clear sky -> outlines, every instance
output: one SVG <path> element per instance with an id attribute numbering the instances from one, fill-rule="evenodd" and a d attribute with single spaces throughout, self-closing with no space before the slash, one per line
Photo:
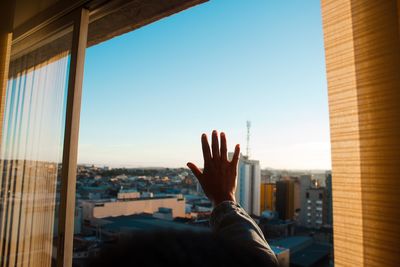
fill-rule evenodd
<path id="1" fill-rule="evenodd" d="M 184 167 L 189 160 L 202 165 L 200 135 L 204 132 L 211 133 L 212 129 L 226 132 L 230 149 L 239 142 L 244 153 L 246 145 L 246 120 L 251 120 L 251 158 L 260 160 L 262 167 L 297 169 L 329 169 L 331 165 L 330 158 L 329 123 L 322 26 L 319 0 L 293 0 L 289 1 L 267 0 L 212 0 L 207 3 L 200 5 L 88 49 L 86 58 L 79 146 L 79 162 L 131 167 Z"/>

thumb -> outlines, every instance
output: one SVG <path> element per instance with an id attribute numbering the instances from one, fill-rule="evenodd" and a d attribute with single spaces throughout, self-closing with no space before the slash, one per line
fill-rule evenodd
<path id="1" fill-rule="evenodd" d="M 187 164 L 188 168 L 190 169 L 200 182 L 201 176 L 202 178 L 202 173 L 196 165 L 190 162 L 188 163 Z"/>

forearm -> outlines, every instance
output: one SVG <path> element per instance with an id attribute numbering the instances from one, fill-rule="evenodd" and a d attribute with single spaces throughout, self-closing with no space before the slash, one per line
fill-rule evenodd
<path id="1" fill-rule="evenodd" d="M 242 245 L 261 256 L 264 257 L 269 264 L 268 266 L 278 266 L 277 260 L 273 252 L 269 246 L 261 230 L 250 216 L 236 203 L 229 201 L 225 201 L 215 207 L 212 213 L 210 223 L 213 231 L 228 241 Z"/>

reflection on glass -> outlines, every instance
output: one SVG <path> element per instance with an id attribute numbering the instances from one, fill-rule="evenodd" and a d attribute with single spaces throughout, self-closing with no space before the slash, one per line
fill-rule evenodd
<path id="1" fill-rule="evenodd" d="M 10 74 L 7 87 L 0 157 L 0 167 L 2 171 L 0 179 L 0 266 L 51 266 L 54 242 L 57 232 L 54 226 L 56 219 L 54 215 L 56 210 L 57 202 L 58 175 L 61 164 L 65 114 L 68 70 L 70 58 L 69 51 L 65 47 L 65 37 L 62 46 L 57 46 L 57 41 L 46 45 L 32 52 L 12 61 L 10 65 Z"/>

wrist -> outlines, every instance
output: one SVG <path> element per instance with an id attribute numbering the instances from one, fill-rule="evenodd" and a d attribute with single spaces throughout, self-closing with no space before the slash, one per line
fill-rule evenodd
<path id="1" fill-rule="evenodd" d="M 213 202 L 213 206 L 215 207 L 219 205 L 221 203 L 225 201 L 230 201 L 236 203 L 236 200 L 234 195 L 226 195 L 228 196 L 224 196 L 220 198 L 216 198 L 211 202 Z"/>

